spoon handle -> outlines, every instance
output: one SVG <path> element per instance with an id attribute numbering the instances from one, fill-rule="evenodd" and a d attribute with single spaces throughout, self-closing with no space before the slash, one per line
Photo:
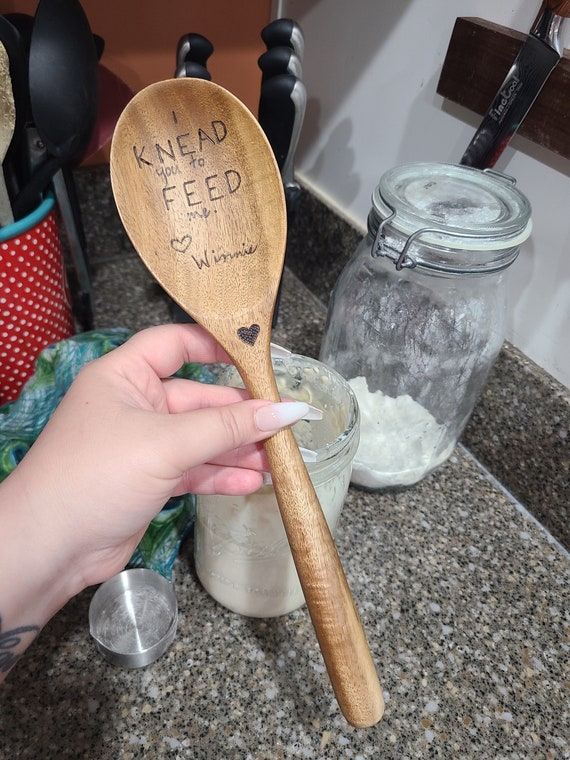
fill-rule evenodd
<path id="1" fill-rule="evenodd" d="M 384 701 L 380 684 L 364 632 L 329 528 L 297 443 L 290 428 L 285 428 L 266 440 L 264 444 L 269 462 L 275 494 L 297 572 L 323 657 L 340 709 L 349 723 L 358 728 L 370 727 L 379 721 L 384 711 Z M 271 363 L 268 339 L 252 350 L 258 352 L 254 361 L 250 358 L 243 363 L 244 354 L 238 350 L 233 353 L 233 358 L 251 396 L 279 401 L 280 397 Z M 228 342 L 226 349 L 230 355 L 235 346 Z"/>
<path id="2" fill-rule="evenodd" d="M 291 429 L 284 429 L 265 442 L 276 496 L 301 585 L 321 650 L 339 706 L 348 722 L 357 727 L 369 727 L 380 721 L 384 708 L 382 691 L 365 635 L 332 537 Z"/>

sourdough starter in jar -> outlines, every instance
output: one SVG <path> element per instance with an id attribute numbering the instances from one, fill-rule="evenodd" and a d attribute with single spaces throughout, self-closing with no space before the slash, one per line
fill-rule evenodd
<path id="1" fill-rule="evenodd" d="M 195 531 L 195 565 L 200 582 L 213 598 L 232 611 L 252 617 L 272 617 L 288 613 L 305 603 L 272 486 L 265 486 L 255 493 L 247 496 L 198 496 Z M 344 379 L 334 371 L 314 359 L 293 355 L 285 360 L 274 360 L 274 368 L 279 389 L 284 398 L 306 401 L 323 411 L 323 420 L 300 421 L 292 429 L 300 446 L 317 452 L 316 462 L 307 462 L 307 468 L 329 527 L 333 533 L 349 487 L 352 460 L 359 440 L 359 413 L 354 394 Z M 222 384 L 237 385 L 240 377 L 232 366 L 219 378 Z"/>

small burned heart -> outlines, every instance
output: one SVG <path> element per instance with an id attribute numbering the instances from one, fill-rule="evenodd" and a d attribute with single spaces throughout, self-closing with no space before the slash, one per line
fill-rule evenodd
<path id="1" fill-rule="evenodd" d="M 260 331 L 260 326 L 257 324 L 253 324 L 248 327 L 242 327 L 238 328 L 237 333 L 241 341 L 251 346 L 253 346 L 255 343 Z"/>
<path id="2" fill-rule="evenodd" d="M 171 239 L 170 244 L 173 249 L 178 252 L 182 253 L 186 252 L 192 241 L 191 235 L 187 234 L 180 239 L 176 238 Z"/>

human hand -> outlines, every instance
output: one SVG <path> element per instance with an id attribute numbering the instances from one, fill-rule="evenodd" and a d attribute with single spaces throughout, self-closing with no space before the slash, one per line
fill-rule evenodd
<path id="1" fill-rule="evenodd" d="M 218 345 L 199 326 L 178 324 L 152 328 L 139 333 L 123 345 L 83 368 L 40 436 L 4 485 L 25 496 L 20 514 L 32 531 L 27 535 L 32 553 L 38 543 L 66 574 L 73 594 L 85 586 L 99 583 L 124 568 L 149 523 L 171 496 L 188 492 L 203 493 L 245 494 L 259 489 L 266 463 L 260 441 L 304 416 L 310 408 L 305 404 L 290 401 L 280 404 L 248 399 L 245 391 L 170 377 L 185 362 L 230 361 Z"/>

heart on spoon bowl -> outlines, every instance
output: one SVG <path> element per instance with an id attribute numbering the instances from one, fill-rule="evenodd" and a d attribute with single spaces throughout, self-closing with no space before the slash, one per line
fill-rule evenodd
<path id="1" fill-rule="evenodd" d="M 188 234 L 189 235 L 184 235 L 182 239 L 175 238 L 171 240 L 171 245 L 174 250 L 180 253 L 185 253 L 191 245 L 192 240 L 192 236 Z"/>
<path id="2" fill-rule="evenodd" d="M 238 99 L 210 81 L 181 78 L 152 84 L 132 98 L 117 123 L 111 148 L 111 180 L 119 212 L 131 240 L 153 275 L 175 301 L 218 339 L 231 356 L 245 345 L 236 329 L 256 324 L 260 326 L 256 342 L 259 361 L 270 334 L 256 314 L 272 311 L 284 259 L 286 235 L 283 186 L 271 150 L 254 118 Z M 132 204 L 131 192 L 138 201 Z"/>
<path id="3" fill-rule="evenodd" d="M 257 324 L 253 324 L 248 327 L 242 327 L 238 328 L 237 333 L 239 338 L 245 343 L 253 346 L 256 341 L 260 331 L 260 326 Z"/>

